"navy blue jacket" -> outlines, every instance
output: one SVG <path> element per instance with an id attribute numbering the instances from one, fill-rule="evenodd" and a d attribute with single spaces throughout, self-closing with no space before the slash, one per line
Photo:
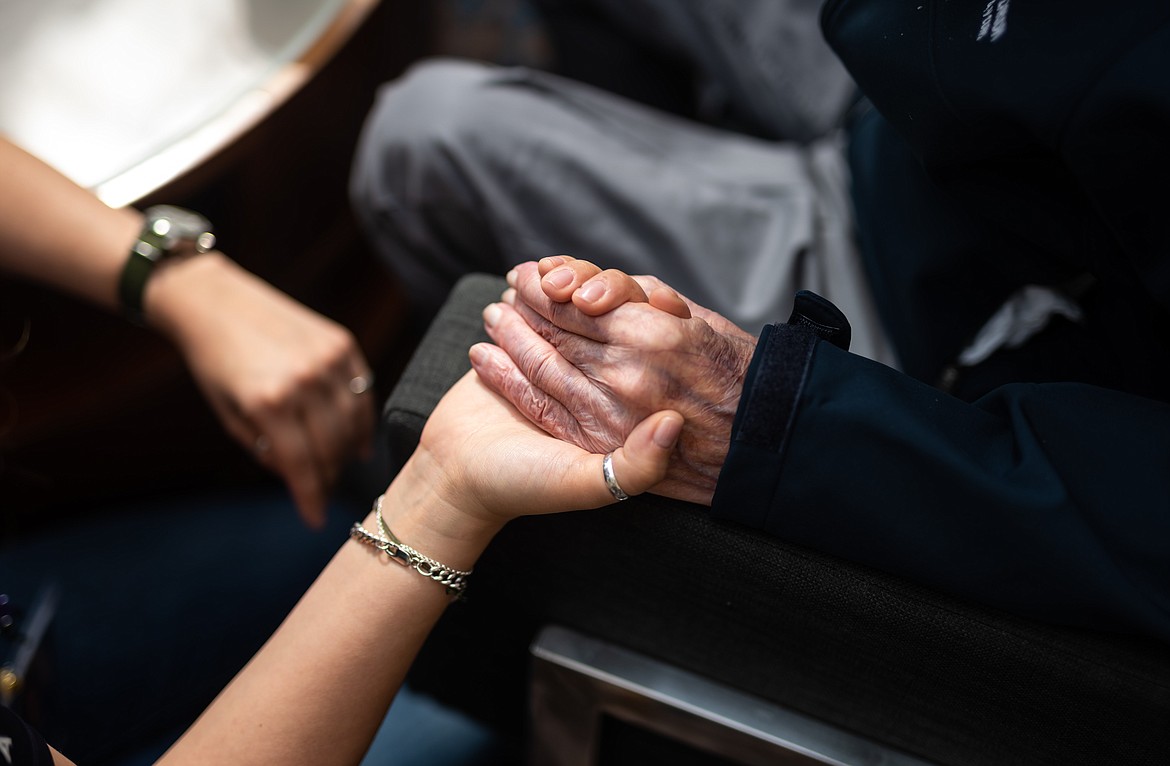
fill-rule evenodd
<path id="1" fill-rule="evenodd" d="M 1170 210 L 1170 2 L 1141 0 L 1109 5 L 1066 0 L 830 0 L 821 18 L 827 38 L 874 107 L 852 126 L 850 152 L 859 240 L 882 318 L 903 363 L 903 374 L 845 352 L 800 327 L 777 325 L 764 329 L 745 388 L 712 512 L 816 549 L 883 569 L 959 595 L 1047 621 L 1170 638 L 1170 230 L 1163 211 Z M 1029 283 L 1068 289 L 1084 311 L 1083 322 L 1057 321 L 1022 349 L 1001 353 L 955 378 L 951 362 L 1005 298 Z"/>

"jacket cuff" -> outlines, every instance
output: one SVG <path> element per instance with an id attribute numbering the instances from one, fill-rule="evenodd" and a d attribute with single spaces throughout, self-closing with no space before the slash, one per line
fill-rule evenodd
<path id="1" fill-rule="evenodd" d="M 817 343 L 825 340 L 847 351 L 852 330 L 845 315 L 828 300 L 808 291 L 799 291 L 795 297 L 793 312 L 786 324 L 764 327 L 748 371 L 733 426 L 729 451 L 717 483 L 712 503 L 712 516 L 763 529 L 772 504 L 801 395 Z"/>
<path id="2" fill-rule="evenodd" d="M 789 442 L 789 435 L 818 336 L 808 328 L 797 325 L 770 325 L 763 330 L 748 372 L 734 422 L 728 454 L 717 483 L 712 503 L 712 517 L 763 528 L 780 473 L 779 469 Z"/>

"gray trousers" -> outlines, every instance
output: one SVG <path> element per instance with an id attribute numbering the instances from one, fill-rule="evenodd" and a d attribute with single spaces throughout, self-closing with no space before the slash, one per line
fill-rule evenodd
<path id="1" fill-rule="evenodd" d="M 894 360 L 877 321 L 854 242 L 842 137 L 836 131 L 802 144 L 760 140 L 683 120 L 550 73 L 437 59 L 419 65 L 381 91 L 359 142 L 350 191 L 357 214 L 375 247 L 407 285 L 413 299 L 425 310 L 436 309 L 459 276 L 472 271 L 502 273 L 515 263 L 562 252 L 629 272 L 654 274 L 699 303 L 717 311 L 753 333 L 766 323 L 787 319 L 796 289 L 811 289 L 835 302 L 852 319 L 855 352 L 889 363 Z"/>

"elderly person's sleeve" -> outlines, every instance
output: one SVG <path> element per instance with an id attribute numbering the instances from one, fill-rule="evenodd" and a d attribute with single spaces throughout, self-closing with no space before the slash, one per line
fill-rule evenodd
<path id="1" fill-rule="evenodd" d="M 786 540 L 899 575 L 945 591 L 1046 621 L 1170 638 L 1170 510 L 1170 405 L 1083 384 L 1016 384 L 1004 386 L 970 404 L 789 326 L 775 325 L 764 331 L 747 379 L 713 505 L 714 516 L 748 525 Z"/>

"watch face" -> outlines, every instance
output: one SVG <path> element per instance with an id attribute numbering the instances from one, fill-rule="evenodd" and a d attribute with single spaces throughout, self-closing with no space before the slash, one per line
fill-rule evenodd
<path id="1" fill-rule="evenodd" d="M 142 228 L 123 269 L 118 283 L 118 294 L 121 305 L 132 320 L 139 324 L 145 323 L 142 304 L 144 288 L 156 264 L 172 256 L 176 257 L 208 252 L 216 245 L 209 221 L 201 215 L 185 209 L 172 206 L 153 206 L 144 211 Z"/>
<path id="2" fill-rule="evenodd" d="M 215 246 L 215 238 L 211 231 L 211 224 L 207 219 L 195 212 L 182 208 L 164 205 L 151 207 L 145 211 L 146 225 L 153 234 L 158 237 L 164 250 L 168 250 L 181 240 L 193 240 L 197 252 L 206 252 Z"/>

